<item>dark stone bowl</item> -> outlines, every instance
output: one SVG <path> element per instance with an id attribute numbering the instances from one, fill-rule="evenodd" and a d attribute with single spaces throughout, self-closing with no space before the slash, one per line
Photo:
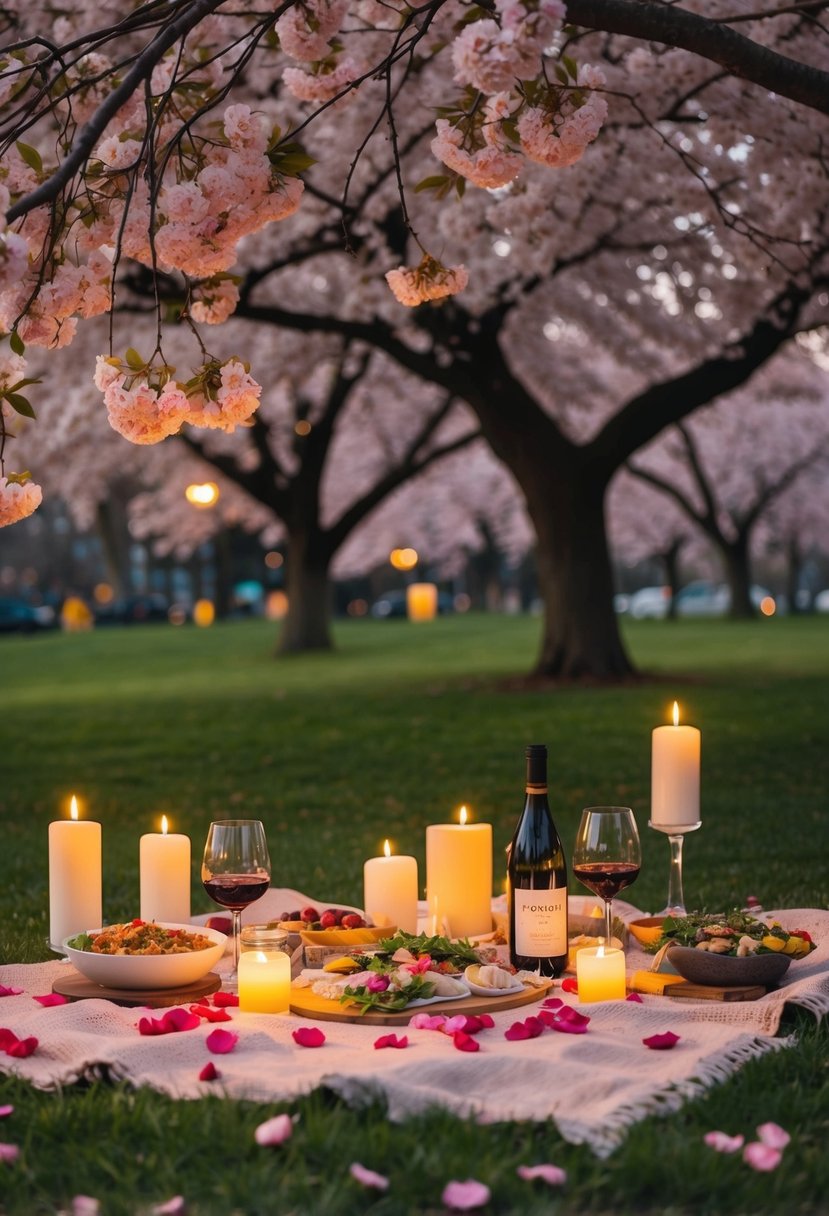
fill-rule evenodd
<path id="1" fill-rule="evenodd" d="M 689 947 L 671 946 L 667 953 L 667 957 L 680 975 L 690 983 L 719 987 L 749 986 L 758 985 L 772 987 L 778 983 L 790 965 L 791 957 L 778 953 L 755 954 L 742 957 L 715 954 Z"/>

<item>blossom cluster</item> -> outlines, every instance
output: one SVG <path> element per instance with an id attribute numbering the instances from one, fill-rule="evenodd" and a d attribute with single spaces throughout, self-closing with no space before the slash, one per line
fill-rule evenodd
<path id="1" fill-rule="evenodd" d="M 466 286 L 469 274 L 463 265 L 448 268 L 427 253 L 417 268 L 402 267 L 387 272 L 385 277 L 398 302 L 411 308 L 423 302 L 441 299 L 459 292 Z"/>
<path id="2" fill-rule="evenodd" d="M 10 480 L 0 475 L 0 527 L 9 525 L 29 516 L 35 511 L 42 501 L 42 492 L 40 486 L 29 480 L 23 482 Z"/>

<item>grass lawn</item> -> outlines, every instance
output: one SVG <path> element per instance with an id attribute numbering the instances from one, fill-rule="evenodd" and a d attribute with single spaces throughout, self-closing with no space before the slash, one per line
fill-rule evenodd
<path id="1" fill-rule="evenodd" d="M 261 622 L 230 624 L 205 631 L 152 626 L 84 634 L 0 638 L 0 664 L 4 709 L 0 731 L 0 805 L 6 876 L 0 895 L 0 960 L 50 958 L 44 944 L 48 927 L 46 829 L 74 791 L 104 828 L 105 916 L 112 921 L 137 914 L 139 837 L 166 812 L 199 852 L 211 818 L 248 814 L 266 822 L 276 885 L 295 887 L 325 901 L 362 902 L 362 864 L 390 835 L 398 850 L 417 855 L 424 881 L 424 829 L 466 803 L 493 826 L 497 860 L 521 810 L 524 744 L 546 740 L 550 751 L 551 804 L 567 847 L 584 805 L 621 803 L 635 808 L 643 840 L 643 871 L 629 899 L 650 911 L 663 905 L 667 886 L 668 842 L 648 829 L 650 733 L 678 697 L 685 718 L 703 729 L 703 828 L 686 841 L 685 893 L 688 905 L 721 910 L 756 894 L 765 907 L 829 906 L 826 815 L 829 790 L 829 619 L 630 623 L 626 640 L 648 679 L 623 688 L 529 688 L 518 679 L 534 661 L 539 623 L 523 618 L 468 616 L 413 627 L 404 621 L 342 623 L 337 629 L 338 653 L 272 661 L 273 627 Z M 601 1164 L 585 1149 L 566 1144 L 551 1125 L 480 1127 L 437 1113 L 403 1126 L 390 1125 L 379 1108 L 355 1112 L 324 1092 L 290 1105 L 301 1116 L 289 1146 L 265 1153 L 253 1144 L 253 1127 L 281 1107 L 209 1100 L 177 1104 L 154 1093 L 99 1085 L 45 1095 L 0 1075 L 0 1101 L 17 1107 L 0 1136 L 23 1146 L 17 1165 L 0 1165 L 0 1211 L 10 1214 L 55 1213 L 79 1192 L 101 1197 L 105 1216 L 138 1212 L 181 1192 L 195 1216 L 370 1213 L 374 1216 L 438 1215 L 442 1187 L 449 1178 L 478 1177 L 493 1189 L 486 1213 L 820 1213 L 829 1194 L 827 1031 L 799 1014 L 787 1026 L 802 1038 L 797 1049 L 766 1056 L 678 1115 L 638 1125 L 612 1159 Z M 703 1147 L 701 1137 L 711 1127 L 752 1135 L 755 1124 L 772 1118 L 794 1134 L 779 1171 L 765 1176 Z M 520 1161 L 553 1161 L 569 1170 L 569 1183 L 561 1194 L 515 1181 Z M 365 1192 L 344 1178 L 353 1159 L 389 1175 L 389 1193 Z M 213 907 L 194 882 L 193 912 Z"/>

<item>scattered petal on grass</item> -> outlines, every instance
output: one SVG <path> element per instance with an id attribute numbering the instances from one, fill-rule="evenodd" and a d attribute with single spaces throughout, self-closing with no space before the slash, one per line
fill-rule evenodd
<path id="1" fill-rule="evenodd" d="M 405 1035 L 399 1037 L 395 1034 L 391 1033 L 380 1037 L 374 1041 L 374 1049 L 390 1048 L 401 1049 L 408 1047 L 408 1037 Z"/>
<path id="2" fill-rule="evenodd" d="M 34 1036 L 30 1036 L 25 1039 L 17 1041 L 6 1048 L 6 1052 L 10 1056 L 18 1058 L 25 1058 L 30 1056 L 34 1053 L 38 1046 L 39 1040 Z"/>
<path id="3" fill-rule="evenodd" d="M 69 998 L 57 993 L 51 993 L 39 996 L 33 996 L 34 1000 L 44 1007 L 49 1007 L 63 1005 L 69 1003 Z"/>
<path id="4" fill-rule="evenodd" d="M 463 1030 L 457 1030 L 453 1036 L 453 1042 L 456 1049 L 466 1052 L 476 1052 L 480 1050 L 480 1045 L 477 1039 Z"/>
<path id="5" fill-rule="evenodd" d="M 566 1170 L 551 1164 L 539 1164 L 534 1166 L 522 1165 L 518 1166 L 516 1171 L 519 1177 L 526 1181 L 542 1180 L 551 1186 L 560 1186 L 565 1184 L 567 1180 Z"/>
<path id="6" fill-rule="evenodd" d="M 644 1003 L 642 997 L 639 993 L 635 992 L 631 992 L 626 996 L 625 1000 L 629 1002 L 638 1003 Z"/>
<path id="7" fill-rule="evenodd" d="M 205 1043 L 209 1051 L 215 1054 L 226 1054 L 232 1051 L 235 1047 L 240 1036 L 236 1033 L 221 1029 L 216 1029 L 209 1034 L 205 1039 Z"/>
<path id="8" fill-rule="evenodd" d="M 704 1139 L 705 1144 L 716 1151 L 723 1153 L 732 1153 L 736 1152 L 743 1147 L 744 1141 L 744 1137 L 739 1134 L 734 1136 L 730 1136 L 722 1131 L 712 1131 L 705 1134 Z"/>
<path id="9" fill-rule="evenodd" d="M 442 1029 L 446 1020 L 445 1015 L 431 1015 L 424 1013 L 417 1013 L 410 1018 L 409 1026 L 414 1029 L 438 1030 Z"/>
<path id="10" fill-rule="evenodd" d="M 490 1200 L 490 1191 L 487 1186 L 475 1180 L 470 1179 L 462 1182 L 453 1180 L 446 1185 L 442 1194 L 442 1201 L 446 1207 L 458 1211 L 468 1211 L 482 1206 Z"/>
<path id="11" fill-rule="evenodd" d="M 207 1082 L 220 1079 L 221 1074 L 212 1061 L 208 1061 L 200 1071 L 199 1076 L 199 1081 Z"/>
<path id="12" fill-rule="evenodd" d="M 95 1197 L 84 1195 L 75 1195 L 71 1202 L 71 1216 L 97 1216 L 100 1211 L 100 1201 Z"/>
<path id="13" fill-rule="evenodd" d="M 0 1106 L 0 1118 L 5 1118 L 12 1114 L 14 1110 L 14 1106 L 10 1104 Z"/>
<path id="14" fill-rule="evenodd" d="M 234 993 L 224 992 L 218 991 L 212 997 L 213 1003 L 217 1008 L 234 1007 L 238 1007 L 239 1003 L 239 999 L 238 994 Z"/>
<path id="15" fill-rule="evenodd" d="M 578 983 L 576 979 L 571 977 L 568 977 L 562 980 L 561 987 L 563 991 L 572 994 L 578 994 Z"/>
<path id="16" fill-rule="evenodd" d="M 325 1042 L 325 1034 L 318 1027 L 302 1027 L 292 1032 L 292 1036 L 296 1043 L 304 1047 L 315 1048 L 321 1047 Z"/>
<path id="17" fill-rule="evenodd" d="M 756 1128 L 757 1136 L 761 1143 L 771 1148 L 782 1150 L 789 1144 L 791 1137 L 782 1127 L 773 1122 L 766 1122 Z"/>
<path id="18" fill-rule="evenodd" d="M 24 990 L 19 988 L 11 987 L 0 985 L 0 998 L 3 997 L 21 995 Z"/>
<path id="19" fill-rule="evenodd" d="M 368 1188 L 372 1188 L 383 1191 L 387 1190 L 389 1186 L 389 1182 L 388 1178 L 365 1167 L 357 1162 L 350 1164 L 349 1171 L 350 1175 L 359 1183 L 363 1186 Z"/>
<path id="20" fill-rule="evenodd" d="M 661 1034 L 656 1034 L 642 1040 L 643 1044 L 650 1049 L 655 1050 L 668 1050 L 674 1048 L 679 1041 L 681 1037 L 669 1031 Z"/>
<path id="21" fill-rule="evenodd" d="M 254 1134 L 256 1143 L 262 1146 L 277 1146 L 290 1139 L 293 1131 L 293 1120 L 289 1114 L 281 1114 L 271 1118 L 257 1127 Z"/>
<path id="22" fill-rule="evenodd" d="M 19 1146 L 7 1143 L 0 1143 L 0 1163 L 11 1163 L 17 1160 L 20 1152 Z"/>
<path id="23" fill-rule="evenodd" d="M 782 1151 L 759 1141 L 754 1141 L 745 1146 L 743 1153 L 743 1160 L 756 1171 L 769 1172 L 777 1168 L 782 1158 Z"/>
<path id="24" fill-rule="evenodd" d="M 153 1206 L 150 1210 L 151 1216 L 182 1216 L 186 1211 L 186 1202 L 183 1196 L 178 1195 L 163 1203 Z"/>

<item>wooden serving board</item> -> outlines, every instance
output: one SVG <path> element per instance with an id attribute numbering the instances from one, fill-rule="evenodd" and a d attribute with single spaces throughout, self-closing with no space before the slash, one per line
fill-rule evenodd
<path id="1" fill-rule="evenodd" d="M 724 986 L 702 985 L 692 983 L 668 974 L 645 971 L 638 971 L 629 977 L 627 986 L 630 991 L 652 995 L 662 995 L 676 999 L 714 1000 L 728 1002 L 755 1000 L 765 996 L 767 991 L 766 987 L 760 985 Z"/>
<path id="2" fill-rule="evenodd" d="M 183 1004 L 211 994 L 221 988 L 221 977 L 213 971 L 188 985 L 174 989 L 134 990 L 101 986 L 74 970 L 67 975 L 61 976 L 53 982 L 52 991 L 73 1001 L 94 998 L 108 1000 L 121 1006 L 159 1008 Z"/>
<path id="3" fill-rule="evenodd" d="M 299 1016 L 317 1020 L 346 1022 L 373 1025 L 407 1025 L 414 1013 L 441 1014 L 450 1017 L 459 1014 L 471 1015 L 515 1008 L 537 1002 L 547 995 L 552 984 L 551 980 L 543 988 L 525 984 L 523 991 L 500 997 L 487 997 L 472 995 L 459 999 L 414 1006 L 397 1011 L 386 1011 L 374 1010 L 361 1014 L 357 1006 L 348 1006 L 313 993 L 310 988 L 292 989 L 290 1011 Z"/>

